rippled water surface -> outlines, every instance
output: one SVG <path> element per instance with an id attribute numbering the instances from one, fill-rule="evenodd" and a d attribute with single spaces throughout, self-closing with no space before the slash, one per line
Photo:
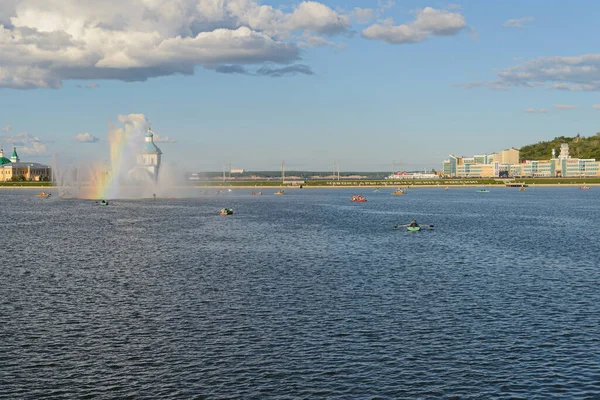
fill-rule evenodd
<path id="1" fill-rule="evenodd" d="M 473 189 L 417 189 L 400 196 L 364 191 L 368 203 L 349 203 L 353 191 L 305 189 L 277 197 L 265 190 L 263 196 L 249 196 L 250 190 L 238 190 L 219 196 L 196 195 L 187 199 L 117 200 L 105 208 L 92 201 L 36 198 L 31 190 L 0 190 L 0 223 L 2 227 L 0 305 L 0 398 L 270 398 L 385 399 L 406 398 L 503 399 L 600 398 L 600 188 L 582 192 L 574 188 L 531 188 L 525 192 L 502 188 L 479 194 Z M 415 219 L 436 228 L 419 232 L 394 231 L 391 226 Z M 234 207 L 234 216 L 221 217 L 217 211 L 223 207 Z"/>

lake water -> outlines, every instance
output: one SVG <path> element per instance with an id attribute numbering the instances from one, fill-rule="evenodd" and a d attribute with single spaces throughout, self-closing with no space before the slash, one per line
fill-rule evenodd
<path id="1" fill-rule="evenodd" d="M 409 190 L 407 196 L 391 196 L 391 188 L 377 194 L 366 188 L 367 203 L 349 203 L 353 190 L 292 189 L 285 196 L 272 196 L 273 190 L 263 189 L 264 196 L 250 196 L 250 190 L 238 190 L 217 196 L 190 193 L 190 199 L 116 200 L 106 208 L 92 201 L 36 198 L 31 190 L 1 190 L 0 195 L 0 223 L 2 227 L 0 305 L 0 398 L 133 398 L 262 399 L 266 398 L 389 399 L 409 398 L 482 399 L 600 398 L 600 187 L 586 191 L 570 188 L 491 189 L 490 193 L 476 193 L 474 188 Z M 415 233 L 391 228 L 413 219 L 436 228 Z M 224 207 L 234 207 L 234 215 L 223 217 L 217 212 Z"/>

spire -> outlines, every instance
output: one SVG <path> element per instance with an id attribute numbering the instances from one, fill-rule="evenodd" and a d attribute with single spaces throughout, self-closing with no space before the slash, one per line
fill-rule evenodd
<path id="1" fill-rule="evenodd" d="M 13 149 L 13 151 L 10 161 L 11 159 L 11 162 L 15 163 L 20 161 L 19 157 L 16 150 L 16 145 Z"/>
<path id="2" fill-rule="evenodd" d="M 144 140 L 147 142 L 152 141 L 153 134 L 151 130 L 151 125 L 149 120 L 148 122 L 148 127 L 147 132 L 145 136 L 146 139 Z"/>

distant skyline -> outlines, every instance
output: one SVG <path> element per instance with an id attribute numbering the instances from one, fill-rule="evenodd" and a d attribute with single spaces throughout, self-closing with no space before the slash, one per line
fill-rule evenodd
<path id="1" fill-rule="evenodd" d="M 593 136 L 600 128 L 600 54 L 593 42 L 600 3 L 544 0 L 490 2 L 386 1 L 133 0 L 125 3 L 115 0 L 96 1 L 86 7 L 79 0 L 3 0 L 0 10 L 0 139 L 6 153 L 16 145 L 22 160 L 49 163 L 54 155 L 65 160 L 109 160 L 108 132 L 111 126 L 120 127 L 129 114 L 142 114 L 151 121 L 165 162 L 190 171 L 220 171 L 223 164 L 248 170 L 277 170 L 285 159 L 286 169 L 329 171 L 338 159 L 342 171 L 388 171 L 395 165 L 404 170 L 438 169 L 449 154 L 462 155 L 489 153 L 564 136 Z"/>

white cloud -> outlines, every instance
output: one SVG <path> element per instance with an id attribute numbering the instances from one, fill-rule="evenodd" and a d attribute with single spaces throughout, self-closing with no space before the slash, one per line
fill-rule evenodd
<path id="1" fill-rule="evenodd" d="M 153 138 L 154 142 L 161 143 L 175 143 L 176 141 L 177 140 L 170 138 L 172 137 L 166 136 L 163 137 L 158 134 L 159 133 L 154 132 L 154 136 Z"/>
<path id="2" fill-rule="evenodd" d="M 530 88 L 541 87 L 549 89 L 571 91 L 600 91 L 600 54 L 585 54 L 577 56 L 558 56 L 542 57 L 524 62 L 518 65 L 502 69 L 497 74 L 497 78 L 492 81 L 469 86 L 470 82 L 462 85 L 466 87 L 485 86 L 491 88 L 500 88 L 521 87 Z"/>
<path id="3" fill-rule="evenodd" d="M 600 110 L 600 104 L 594 104 L 592 107 L 593 109 Z"/>
<path id="4" fill-rule="evenodd" d="M 9 124 L 7 125 L 3 128 L 2 127 L 2 132 L 10 132 L 12 130 L 12 126 Z"/>
<path id="5" fill-rule="evenodd" d="M 75 79 L 83 80 L 116 79 L 126 81 L 143 81 L 149 78 L 177 74 L 193 74 L 196 66 L 213 67 L 221 64 L 262 65 L 265 61 L 289 66 L 301 58 L 294 33 L 331 35 L 348 32 L 350 17 L 335 11 L 320 2 L 303 1 L 288 12 L 259 4 L 258 0 L 132 0 L 125 3 L 119 0 L 88 1 L 84 7 L 79 0 L 4 0 L 0 12 L 0 87 L 19 88 L 59 88 L 64 80 Z"/>
<path id="6" fill-rule="evenodd" d="M 548 112 L 547 109 L 542 108 L 540 109 L 528 108 L 523 112 L 528 113 L 546 113 Z"/>
<path id="7" fill-rule="evenodd" d="M 579 109 L 579 107 L 574 105 L 557 104 L 553 106 L 555 109 L 566 110 L 572 110 Z"/>
<path id="8" fill-rule="evenodd" d="M 340 15 L 326 5 L 312 1 L 303 1 L 294 11 L 290 16 L 289 20 L 286 24 L 291 31 L 300 30 L 324 34 L 330 34 L 339 33 L 345 31 L 349 24 L 349 17 Z"/>
<path id="9" fill-rule="evenodd" d="M 523 17 L 523 18 L 507 20 L 503 25 L 504 27 L 515 28 L 524 28 L 526 23 L 529 22 L 534 21 L 534 17 Z"/>
<path id="10" fill-rule="evenodd" d="M 141 142 L 144 138 L 144 136 L 150 123 L 144 114 L 140 113 L 138 114 L 123 114 L 118 116 L 118 121 L 124 125 L 124 127 L 116 128 L 111 128 L 109 131 L 109 142 L 114 143 L 122 143 L 126 141 L 125 139 L 129 137 L 137 137 Z M 153 130 L 152 131 L 154 135 L 153 138 L 153 142 L 170 143 L 175 143 L 176 140 L 168 136 L 162 136 Z"/>
<path id="11" fill-rule="evenodd" d="M 391 0 L 386 1 L 388 2 L 381 1 L 383 0 L 378 0 L 378 7 L 380 12 L 384 12 L 387 9 L 391 8 L 395 6 L 395 2 Z"/>
<path id="12" fill-rule="evenodd" d="M 461 14 L 442 10 L 437 10 L 430 7 L 427 7 L 421 10 L 417 10 L 415 20 L 408 24 L 394 25 L 391 19 L 386 20 L 382 25 L 378 23 L 370 26 L 362 31 L 362 36 L 368 39 L 374 39 L 383 40 L 389 43 L 395 44 L 416 43 L 437 36 L 448 36 L 457 34 L 467 26 L 464 18 Z"/>
<path id="13" fill-rule="evenodd" d="M 4 142 L 16 147 L 19 154 L 22 155 L 41 155 L 47 153 L 47 144 L 38 137 L 30 135 L 27 133 L 18 133 L 18 134 L 7 136 L 1 137 Z"/>
<path id="14" fill-rule="evenodd" d="M 365 8 L 355 7 L 353 11 L 349 14 L 360 24 L 365 24 L 369 22 L 375 18 L 376 13 L 374 9 L 369 8 Z"/>
<path id="15" fill-rule="evenodd" d="M 95 143 L 99 141 L 99 138 L 96 137 L 86 132 L 87 133 L 82 133 L 75 135 L 72 139 L 79 142 L 86 143 Z"/>

